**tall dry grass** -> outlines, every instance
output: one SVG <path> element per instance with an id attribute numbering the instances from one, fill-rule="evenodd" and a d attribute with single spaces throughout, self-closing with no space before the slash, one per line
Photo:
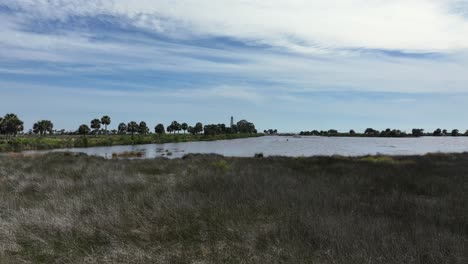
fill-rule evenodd
<path id="1" fill-rule="evenodd" d="M 468 154 L 450 155 L 430 155 L 422 157 L 308 158 L 226 158 L 210 155 L 194 155 L 174 160 L 109 160 L 81 155 L 52 154 L 44 156 L 24 157 L 20 156 L 0 157 L 0 263 L 357 263 L 418 263 L 423 264 L 468 263 Z"/>

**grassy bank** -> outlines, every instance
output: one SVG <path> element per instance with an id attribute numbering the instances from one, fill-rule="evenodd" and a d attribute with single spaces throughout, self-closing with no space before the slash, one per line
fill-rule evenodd
<path id="1" fill-rule="evenodd" d="M 310 158 L 227 158 L 216 156 L 189 156 L 183 159 L 169 160 L 105 160 L 100 158 L 58 153 L 44 156 L 24 157 L 18 154 L 0 157 L 0 263 L 313 263 L 422 263 L 426 264 L 468 263 L 468 154 L 444 155 L 429 155 L 420 157 Z"/>
<path id="2" fill-rule="evenodd" d="M 178 134 L 167 134 L 160 136 L 153 134 L 149 135 L 136 135 L 132 137 L 131 135 L 111 135 L 107 136 L 103 135 L 95 136 L 86 136 L 88 137 L 67 135 L 59 136 L 46 136 L 42 137 L 38 136 L 20 136 L 7 140 L 0 138 L 0 152 L 15 152 L 29 150 L 42 150 L 64 148 L 105 146 L 122 145 L 153 144 L 151 143 L 159 144 L 177 142 L 202 141 L 209 141 L 231 139 L 254 137 L 262 136 L 262 134 L 234 134 L 212 135 L 200 135 Z"/>

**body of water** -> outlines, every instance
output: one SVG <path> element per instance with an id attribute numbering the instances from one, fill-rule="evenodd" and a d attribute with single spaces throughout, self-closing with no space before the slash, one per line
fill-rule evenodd
<path id="1" fill-rule="evenodd" d="M 120 146 L 64 149 L 43 151 L 26 151 L 25 154 L 56 152 L 74 152 L 110 158 L 118 154 L 127 152 L 138 153 L 139 158 L 154 158 L 158 157 L 179 158 L 187 154 L 207 154 L 211 153 L 234 157 L 251 157 L 258 153 L 262 153 L 266 156 L 288 156 L 292 157 L 307 156 L 329 156 L 333 155 L 356 156 L 381 154 L 390 155 L 415 155 L 439 152 L 445 153 L 460 152 L 468 152 L 468 137 L 432 137 L 410 138 L 368 138 L 346 137 L 326 137 L 306 136 L 298 137 L 266 136 L 264 137 L 229 140 L 194 142 Z"/>

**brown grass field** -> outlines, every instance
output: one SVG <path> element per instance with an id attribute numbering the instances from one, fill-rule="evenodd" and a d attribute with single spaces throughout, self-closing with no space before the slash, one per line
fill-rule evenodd
<path id="1" fill-rule="evenodd" d="M 191 155 L 183 159 L 125 160 L 108 160 L 88 156 L 56 153 L 43 156 L 0 155 L 0 263 L 295 263 L 378 263 L 393 264 L 414 263 L 423 264 L 468 263 L 468 154 L 438 154 L 408 157 L 368 157 L 354 158 L 332 157 L 294 158 L 271 157 L 267 158 L 228 158 L 212 155 Z"/>

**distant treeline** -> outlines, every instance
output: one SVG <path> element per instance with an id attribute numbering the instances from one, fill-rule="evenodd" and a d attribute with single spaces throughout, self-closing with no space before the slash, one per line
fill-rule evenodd
<path id="1" fill-rule="evenodd" d="M 432 132 L 425 132 L 424 129 L 416 128 L 412 129 L 411 134 L 401 130 L 386 128 L 388 129 L 380 131 L 371 128 L 367 128 L 363 133 L 358 133 L 354 130 L 350 130 L 349 132 L 340 132 L 334 129 L 331 129 L 327 131 L 320 131 L 316 130 L 308 131 L 301 131 L 299 135 L 312 136 L 344 136 L 367 137 L 410 137 L 433 136 L 468 136 L 468 130 L 464 133 L 460 133 L 459 129 L 454 129 L 450 131 L 443 129 L 438 128 Z"/>
<path id="2" fill-rule="evenodd" d="M 5 135 L 7 139 L 20 134 L 36 134 L 42 136 L 49 134 L 66 135 L 85 135 L 111 134 L 118 135 L 129 134 L 133 136 L 134 134 L 145 135 L 152 133 L 146 122 L 142 121 L 138 123 L 134 121 L 119 124 L 116 129 L 108 130 L 108 126 L 111 125 L 111 118 L 107 115 L 100 118 L 96 118 L 90 121 L 89 125 L 85 124 L 80 125 L 76 131 L 54 130 L 54 125 L 52 121 L 48 120 L 41 120 L 36 122 L 28 132 L 24 133 L 24 123 L 16 114 L 10 113 L 0 118 L 0 135 Z M 166 133 L 179 133 L 183 130 L 183 133 L 213 135 L 242 133 L 253 134 L 258 133 L 254 124 L 245 120 L 242 120 L 228 127 L 224 124 L 209 124 L 204 126 L 199 122 L 190 127 L 187 123 L 181 123 L 174 121 L 166 127 L 160 123 L 154 127 L 154 133 L 160 135 Z"/>

